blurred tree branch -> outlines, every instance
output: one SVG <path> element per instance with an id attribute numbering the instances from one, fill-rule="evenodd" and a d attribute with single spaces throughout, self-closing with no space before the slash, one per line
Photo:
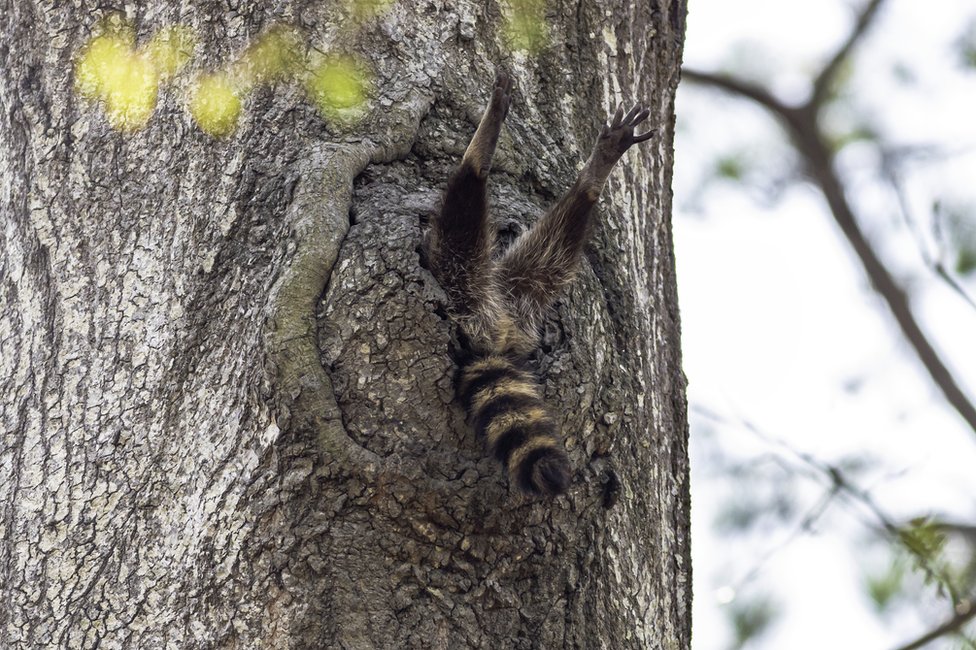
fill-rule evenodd
<path id="1" fill-rule="evenodd" d="M 915 650 L 924 646 L 939 638 L 949 634 L 955 633 L 960 631 L 966 623 L 976 617 L 976 608 L 971 601 L 965 601 L 964 605 L 959 606 L 955 615 L 951 618 L 942 624 L 911 642 L 896 648 L 896 650 Z"/>
<path id="2" fill-rule="evenodd" d="M 929 556 L 911 543 L 913 539 L 912 530 L 921 527 L 963 535 L 974 527 L 967 524 L 933 521 L 926 517 L 916 522 L 900 524 L 879 505 L 869 491 L 857 484 L 840 464 L 824 461 L 793 447 L 784 441 L 761 430 L 751 421 L 741 417 L 730 419 L 707 407 L 696 405 L 691 407 L 695 413 L 714 421 L 743 428 L 762 441 L 779 448 L 786 454 L 783 458 L 772 457 L 791 473 L 799 473 L 806 469 L 807 477 L 825 484 L 825 491 L 817 503 L 801 521 L 801 525 L 789 537 L 783 546 L 803 532 L 811 530 L 813 525 L 825 512 L 838 495 L 851 505 L 866 511 L 873 521 L 864 523 L 901 547 L 916 559 L 918 568 L 933 579 L 947 591 L 954 607 L 968 606 L 969 601 L 961 595 L 961 590 L 954 585 L 952 577 Z M 758 574 L 764 562 L 772 556 L 772 551 L 758 564 L 751 569 L 740 583 L 750 580 Z M 787 457 L 793 457 L 799 464 L 789 461 Z"/>
<path id="3" fill-rule="evenodd" d="M 814 80 L 811 95 L 804 104 L 786 105 L 761 85 L 721 73 L 714 73 L 683 68 L 683 78 L 694 83 L 711 86 L 755 102 L 767 110 L 784 125 L 805 164 L 806 172 L 821 191 L 837 224 L 855 252 L 873 287 L 885 302 L 903 334 L 930 376 L 947 400 L 972 430 L 976 433 L 976 407 L 965 394 L 917 322 L 905 291 L 887 269 L 861 229 L 853 209 L 846 196 L 845 186 L 834 166 L 834 152 L 819 122 L 820 113 L 829 101 L 829 88 L 837 73 L 876 18 L 884 0 L 870 0 L 861 10 L 849 35 Z"/>
<path id="4" fill-rule="evenodd" d="M 963 537 L 976 548 L 976 525 L 965 523 L 945 521 L 940 520 L 932 523 L 940 530 L 955 534 Z"/>
<path id="5" fill-rule="evenodd" d="M 808 104 L 813 105 L 822 105 L 827 97 L 829 89 L 838 72 L 849 57 L 854 47 L 858 43 L 873 21 L 884 0 L 870 0 L 863 8 L 858 16 L 854 26 L 844 43 L 838 49 L 827 64 L 817 76 L 813 84 L 813 89 Z"/>
<path id="6" fill-rule="evenodd" d="M 752 100 L 780 116 L 788 113 L 791 109 L 777 99 L 765 89 L 755 84 L 726 75 L 705 72 L 683 67 L 682 72 L 682 79 L 698 83 L 716 86 L 733 94 L 737 94 Z"/>
<path id="7" fill-rule="evenodd" d="M 844 497 L 849 504 L 866 511 L 873 522 L 861 521 L 905 550 L 915 559 L 917 567 L 947 592 L 955 612 L 953 617 L 896 650 L 914 650 L 948 634 L 961 634 L 964 626 L 976 616 L 976 605 L 971 583 L 964 585 L 954 585 L 952 576 L 939 564 L 938 559 L 912 543 L 913 531 L 922 528 L 959 535 L 971 547 L 976 541 L 976 525 L 929 518 L 900 524 L 880 506 L 868 490 L 857 484 L 839 464 L 823 461 L 807 453 L 794 448 L 784 441 L 763 431 L 750 420 L 739 417 L 731 419 L 708 407 L 693 405 L 692 410 L 701 416 L 720 423 L 741 427 L 766 443 L 782 449 L 786 454 L 782 459 L 774 455 L 772 458 L 794 474 L 811 469 L 807 476 L 825 484 L 825 491 L 810 510 L 801 518 L 799 526 L 780 544 L 769 551 L 736 584 L 736 591 L 756 576 L 770 558 L 802 533 L 811 530 L 813 525 L 834 502 L 836 497 Z M 787 456 L 798 460 L 799 464 L 789 461 Z M 970 595 L 962 596 L 963 590 Z"/>

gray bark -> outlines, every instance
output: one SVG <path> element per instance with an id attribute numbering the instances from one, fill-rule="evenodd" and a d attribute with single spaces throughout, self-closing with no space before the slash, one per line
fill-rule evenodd
<path id="1" fill-rule="evenodd" d="M 684 27 L 684 2 L 595 0 L 548 5 L 551 46 L 537 55 L 506 55 L 498 30 L 499 4 L 433 0 L 396 5 L 385 16 L 354 29 L 336 2 L 185 3 L 163 0 L 126 5 L 142 39 L 168 23 L 188 25 L 201 37 L 189 70 L 164 92 L 146 129 L 123 135 L 72 91 L 72 60 L 101 14 L 76 3 L 7 0 L 0 5 L 0 246 L 0 428 L 0 648 L 688 648 L 690 633 L 687 424 L 670 226 L 673 107 Z M 579 279 L 547 320 L 537 364 L 576 471 L 570 494 L 550 501 L 521 497 L 471 434 L 453 397 L 455 328 L 444 317 L 444 296 L 417 254 L 424 226 L 481 113 L 496 61 L 512 70 L 518 88 L 491 178 L 494 213 L 504 236 L 519 232 L 570 184 L 608 106 L 622 100 L 649 100 L 658 137 L 620 162 L 603 195 L 599 227 Z M 193 70 L 215 69 L 275 21 L 297 23 L 320 47 L 362 52 L 373 64 L 377 82 L 366 121 L 348 130 L 328 125 L 294 86 L 260 89 L 248 99 L 238 130 L 217 141 L 193 126 L 180 93 Z"/>

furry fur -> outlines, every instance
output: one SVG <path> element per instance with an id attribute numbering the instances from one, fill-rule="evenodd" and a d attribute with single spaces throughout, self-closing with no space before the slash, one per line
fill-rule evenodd
<path id="1" fill-rule="evenodd" d="M 511 481 L 525 492 L 549 495 L 565 493 L 571 481 L 572 470 L 556 426 L 542 401 L 542 390 L 534 376 L 524 367 L 524 359 L 538 345 L 538 328 L 550 304 L 573 279 L 591 228 L 594 206 L 613 166 L 631 145 L 651 138 L 652 131 L 634 136 L 634 127 L 645 120 L 650 112 L 638 104 L 625 116 L 621 105 L 608 125 L 603 126 L 592 153 L 572 187 L 534 226 L 515 241 L 498 260 L 493 259 L 494 233 L 488 222 L 487 179 L 498 138 L 511 101 L 512 81 L 505 72 L 497 73 L 492 98 L 460 164 L 448 182 L 441 209 L 428 234 L 427 248 L 432 270 L 448 295 L 450 312 L 466 336 L 473 357 L 461 370 L 457 392 L 476 430 L 494 456 L 506 466 Z"/>

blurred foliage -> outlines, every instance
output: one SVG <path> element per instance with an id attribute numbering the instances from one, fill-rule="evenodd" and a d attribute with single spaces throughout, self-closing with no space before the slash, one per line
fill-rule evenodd
<path id="1" fill-rule="evenodd" d="M 838 132 L 830 133 L 828 145 L 833 152 L 837 152 L 849 145 L 858 142 L 868 142 L 875 143 L 879 141 L 880 135 L 872 125 L 864 123 L 855 123 L 850 127 Z"/>
<path id="2" fill-rule="evenodd" d="M 917 518 L 909 522 L 908 526 L 901 528 L 898 532 L 899 540 L 910 553 L 920 560 L 929 560 L 938 556 L 946 544 L 946 536 L 928 518 Z"/>
<path id="3" fill-rule="evenodd" d="M 297 29 L 277 24 L 261 34 L 232 62 L 219 69 L 198 74 L 188 86 L 187 109 L 199 128 L 213 137 L 225 137 L 235 131 L 248 95 L 258 86 L 280 83 L 296 83 L 304 85 L 311 99 L 323 117 L 347 123 L 362 116 L 375 81 L 364 60 L 356 56 L 316 52 L 311 61 L 306 54 L 307 46 Z M 75 69 L 75 90 L 86 99 L 100 102 L 111 125 L 120 130 L 131 131 L 145 128 L 156 106 L 161 83 L 179 73 L 191 59 L 197 39 L 190 29 L 179 25 L 162 28 L 141 48 L 136 47 L 135 28 L 120 14 L 114 13 L 98 24 L 93 36 L 79 52 Z M 368 2 L 372 14 L 392 6 L 392 2 Z"/>
<path id="4" fill-rule="evenodd" d="M 866 590 L 878 612 L 891 619 L 895 617 L 901 618 L 912 613 L 944 620 L 955 614 L 964 615 L 970 610 L 976 590 L 976 527 L 969 525 L 954 525 L 928 518 L 917 518 L 896 531 L 897 544 L 891 546 L 892 560 L 885 570 L 867 576 L 865 583 Z M 944 638 L 940 647 L 974 647 L 974 640 L 963 625 L 951 634 L 959 645 L 950 642 L 950 638 Z M 931 598 L 933 584 L 940 598 Z M 878 549 L 870 549 L 869 556 L 878 554 Z"/>
<path id="5" fill-rule="evenodd" d="M 301 71 L 303 63 L 302 44 L 300 36 L 295 29 L 279 25 L 271 28 L 250 45 L 233 67 L 235 77 L 240 78 L 244 84 L 249 87 L 257 84 L 272 83 L 293 77 Z"/>
<path id="6" fill-rule="evenodd" d="M 932 517 L 916 518 L 902 525 L 895 524 L 858 483 L 878 480 L 879 459 L 866 452 L 850 453 L 829 464 L 789 447 L 782 440 L 762 431 L 747 420 L 730 420 L 705 407 L 694 406 L 693 411 L 705 419 L 696 422 L 707 434 L 695 438 L 717 453 L 706 453 L 708 472 L 727 481 L 724 501 L 711 522 L 721 538 L 731 543 L 731 535 L 758 535 L 762 543 L 750 549 L 751 564 L 730 566 L 734 576 L 723 575 L 715 598 L 723 603 L 737 649 L 759 638 L 780 612 L 778 603 L 765 594 L 743 598 L 742 592 L 748 589 L 755 593 L 764 570 L 775 556 L 800 535 L 812 532 L 832 507 L 841 508 L 865 524 L 871 536 L 858 546 L 864 555 L 859 562 L 865 567 L 876 566 L 878 556 L 891 555 L 887 565 L 878 572 L 865 568 L 863 582 L 865 593 L 879 613 L 888 616 L 922 613 L 936 620 L 945 616 L 948 604 L 957 609 L 976 595 L 976 525 L 948 524 Z M 748 458 L 734 460 L 718 450 L 722 443 L 713 426 L 717 423 L 754 434 L 755 439 L 771 446 L 771 451 Z M 820 497 L 811 500 L 810 485 L 817 485 Z"/>
<path id="7" fill-rule="evenodd" d="M 161 79 L 166 79 L 176 74 L 191 58 L 196 42 L 196 37 L 190 29 L 182 26 L 171 26 L 159 30 L 150 40 L 146 46 L 145 51 L 149 59 L 154 62 Z"/>
<path id="8" fill-rule="evenodd" d="M 973 273 L 976 268 L 976 249 L 972 248 L 965 248 L 958 251 L 955 268 L 956 272 L 962 275 L 968 275 Z"/>
<path id="9" fill-rule="evenodd" d="M 866 589 L 870 598 L 879 612 L 887 612 L 904 592 L 906 569 L 904 563 L 898 559 L 894 559 L 885 571 L 878 574 L 868 576 L 865 581 Z"/>
<path id="10" fill-rule="evenodd" d="M 739 181 L 743 179 L 746 174 L 746 164 L 744 158 L 741 154 L 730 154 L 720 157 L 715 164 L 715 173 L 717 177 L 728 180 Z"/>
<path id="11" fill-rule="evenodd" d="M 356 58 L 348 56 L 326 56 L 312 66 L 306 82 L 306 88 L 311 100 L 321 113 L 332 118 L 346 119 L 365 103 L 368 90 L 372 85 L 371 77 L 366 67 Z"/>
<path id="12" fill-rule="evenodd" d="M 335 52 L 320 52 L 309 45 L 298 29 L 276 24 L 256 38 L 237 59 L 221 68 L 198 74 L 189 86 L 188 111 L 201 130 L 215 137 L 224 137 L 234 132 L 249 94 L 258 86 L 292 81 L 303 86 L 309 99 L 324 118 L 347 124 L 364 116 L 366 105 L 376 83 L 372 72 L 363 57 Z M 162 28 L 141 48 L 137 48 L 134 26 L 120 13 L 112 13 L 98 25 L 93 36 L 80 51 L 76 62 L 75 79 L 77 92 L 84 97 L 101 103 L 110 124 L 117 129 L 130 131 L 145 128 L 155 108 L 161 81 L 172 78 L 190 61 L 197 39 L 189 28 L 179 25 Z M 537 51 L 546 45 L 548 35 L 545 18 L 546 0 L 511 0 L 501 31 L 515 50 Z M 394 5 L 395 0 L 346 0 L 346 9 L 360 22 L 380 16 Z"/>
<path id="13" fill-rule="evenodd" d="M 752 641 L 756 640 L 768 630 L 778 615 L 778 608 L 768 596 L 758 596 L 751 599 L 738 598 L 728 605 L 728 616 L 734 632 L 734 641 L 732 647 L 737 650 L 745 647 Z"/>
<path id="14" fill-rule="evenodd" d="M 949 238 L 949 243 L 955 252 L 955 271 L 961 275 L 972 275 L 976 269 L 976 208 L 969 206 L 949 206 L 942 202 L 937 202 L 933 207 L 933 212 L 945 227 Z"/>
<path id="15" fill-rule="evenodd" d="M 771 556 L 799 535 L 811 532 L 828 508 L 842 508 L 869 532 L 873 556 L 864 564 L 877 567 L 878 545 L 891 562 L 876 572 L 864 571 L 863 591 L 881 615 L 907 617 L 931 626 L 931 630 L 958 613 L 976 596 L 976 525 L 950 526 L 931 516 L 908 520 L 888 514 L 872 491 L 885 468 L 878 459 L 863 458 L 854 463 L 821 461 L 760 432 L 743 419 L 731 422 L 707 414 L 713 421 L 751 431 L 770 451 L 759 449 L 754 461 L 742 461 L 737 449 L 735 463 L 712 454 L 723 476 L 723 502 L 712 522 L 723 542 L 732 534 L 760 534 L 744 540 L 753 566 L 735 566 L 735 573 L 744 577 L 727 588 L 732 595 L 748 582 L 759 582 Z M 850 32 L 856 47 L 834 52 L 847 57 L 832 74 L 821 62 L 833 61 L 828 50 L 812 68 L 808 78 L 782 66 L 782 57 L 765 44 L 739 41 L 730 48 L 717 65 L 722 72 L 694 70 L 696 81 L 729 92 L 750 109 L 761 107 L 778 118 L 775 138 L 738 138 L 712 148 L 698 171 L 701 178 L 693 199 L 714 185 L 727 192 L 730 186 L 749 193 L 751 199 L 763 187 L 781 188 L 809 182 L 811 168 L 822 161 L 802 159 L 803 135 L 825 142 L 833 155 L 852 147 L 837 159 L 838 186 L 851 195 L 863 192 L 866 204 L 889 209 L 895 199 L 904 219 L 912 223 L 917 176 L 900 173 L 933 151 L 939 158 L 968 153 L 971 142 L 932 144 L 916 142 L 928 135 L 897 135 L 876 102 L 865 96 L 863 60 L 850 53 L 872 46 L 866 30 Z M 926 264 L 943 272 L 949 259 L 956 274 L 976 275 L 976 207 L 936 203 L 927 218 L 931 232 L 916 237 L 920 247 L 939 242 L 939 257 L 920 250 Z M 734 648 L 760 638 L 778 612 L 767 597 L 744 601 L 739 596 L 727 611 L 734 633 Z M 871 73 L 886 72 L 902 92 L 920 94 L 929 83 L 913 53 L 900 48 Z M 958 21 L 966 26 L 953 44 L 952 54 L 970 71 L 976 67 L 976 19 Z M 825 93 L 811 110 L 807 104 L 816 80 L 826 78 Z M 823 490 L 821 500 L 805 513 L 802 509 L 811 484 Z M 796 164 L 782 165 L 776 148 L 790 146 Z M 864 0 L 851 4 L 860 13 L 881 5 Z M 768 91 L 772 101 L 755 100 L 753 86 Z M 781 472 L 765 470 L 778 462 L 792 478 L 784 479 Z M 884 12 L 860 14 L 868 25 Z M 781 193 L 765 192 L 759 199 L 777 201 Z M 777 533 L 775 542 L 759 537 L 772 529 Z M 739 116 L 722 115 L 734 130 Z M 962 648 L 976 645 L 957 634 Z M 743 110 L 740 121 L 745 125 L 752 116 Z M 949 637 L 940 636 L 940 647 L 949 647 Z M 796 122 L 807 130 L 799 137 Z M 691 110 L 695 120 L 704 119 Z"/>
<path id="16" fill-rule="evenodd" d="M 189 108 L 191 115 L 202 130 L 215 137 L 222 137 L 232 132 L 236 127 L 241 110 L 241 98 L 230 79 L 226 75 L 218 73 L 199 77 L 192 87 Z"/>
<path id="17" fill-rule="evenodd" d="M 962 34 L 958 37 L 955 43 L 955 48 L 960 64 L 965 68 L 976 69 L 976 18 L 972 18 L 969 22 Z"/>
<path id="18" fill-rule="evenodd" d="M 75 86 L 78 93 L 88 99 L 102 102 L 110 125 L 121 130 L 135 130 L 144 127 L 155 109 L 160 82 L 176 74 L 188 61 L 195 42 L 192 33 L 182 28 L 168 28 L 160 31 L 142 48 L 136 49 L 134 28 L 117 14 L 112 14 L 98 25 L 96 34 L 80 52 L 75 68 Z"/>
<path id="19" fill-rule="evenodd" d="M 944 526 L 929 518 L 916 518 L 897 531 L 898 539 L 913 561 L 915 568 L 923 574 L 925 583 L 935 586 L 939 594 L 949 598 L 955 607 L 976 591 L 969 568 L 973 561 L 974 549 L 970 544 L 961 555 L 969 556 L 967 562 L 946 552 L 949 538 Z"/>
<path id="20" fill-rule="evenodd" d="M 503 33 L 513 49 L 527 51 L 531 53 L 537 52 L 544 48 L 548 42 L 548 29 L 545 16 L 546 0 L 510 0 L 510 10 L 504 18 Z"/>
<path id="21" fill-rule="evenodd" d="M 109 122 L 116 128 L 126 130 L 141 128 L 146 124 L 155 107 L 158 91 L 158 77 L 150 59 L 134 51 L 131 40 L 123 36 L 107 34 L 93 39 L 82 53 L 76 67 L 76 85 L 80 94 L 88 98 L 103 101 Z"/>
<path id="22" fill-rule="evenodd" d="M 347 0 L 349 9 L 353 16 L 360 20 L 367 20 L 381 15 L 387 11 L 395 2 L 395 0 Z"/>

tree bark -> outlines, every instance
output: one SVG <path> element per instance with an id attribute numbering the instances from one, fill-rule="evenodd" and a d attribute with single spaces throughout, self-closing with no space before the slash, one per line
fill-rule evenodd
<path id="1" fill-rule="evenodd" d="M 596 0 L 548 5 L 549 47 L 535 55 L 505 53 L 499 4 L 433 0 L 398 4 L 378 18 L 355 25 L 343 5 L 308 1 L 189 3 L 161 0 L 127 5 L 140 42 L 165 25 L 187 25 L 199 39 L 188 69 L 164 89 L 145 129 L 123 134 L 73 91 L 72 64 L 104 10 L 57 3 L 6 0 L 0 10 L 0 242 L 0 385 L 3 443 L 0 447 L 0 648 L 688 648 L 690 640 L 689 506 L 686 409 L 670 224 L 673 110 L 684 28 L 685 2 Z M 490 180 L 494 215 L 505 238 L 530 224 L 572 181 L 608 107 L 622 100 L 648 100 L 659 135 L 620 163 L 603 195 L 598 229 L 580 277 L 547 321 L 537 362 L 549 402 L 560 421 L 576 474 L 569 495 L 552 500 L 530 499 L 515 492 L 472 434 L 454 397 L 456 330 L 444 315 L 444 297 L 419 255 L 424 226 L 481 113 L 496 63 L 513 71 L 517 91 Z M 350 128 L 323 119 L 295 84 L 258 88 L 245 102 L 239 126 L 227 139 L 213 139 L 190 121 L 182 95 L 192 74 L 218 68 L 273 23 L 294 24 L 320 49 L 357 52 L 370 61 L 376 80 L 365 120 Z"/>

